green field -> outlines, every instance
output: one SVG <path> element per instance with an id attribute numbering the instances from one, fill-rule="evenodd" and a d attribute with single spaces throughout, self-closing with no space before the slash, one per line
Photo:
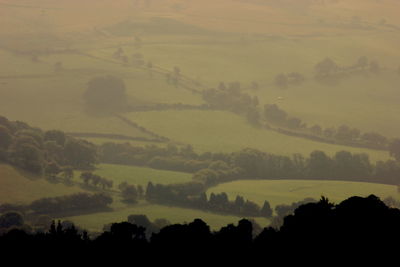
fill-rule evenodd
<path id="1" fill-rule="evenodd" d="M 119 165 L 105 164 L 101 164 L 96 166 L 96 170 L 94 173 L 106 178 L 114 181 L 114 187 L 117 187 L 119 183 L 125 182 L 136 185 L 141 185 L 145 188 L 147 186 L 148 182 L 152 182 L 154 184 L 162 184 L 185 183 L 191 181 L 191 174 L 187 173 L 171 171 L 158 170 L 144 167 L 129 166 Z"/>
<path id="2" fill-rule="evenodd" d="M 284 135 L 271 131 L 254 128 L 246 122 L 244 118 L 227 112 L 219 111 L 166 111 L 164 112 L 141 112 L 131 113 L 128 117 L 149 129 L 169 138 L 176 141 L 192 144 L 195 149 L 201 152 L 211 151 L 226 152 L 230 152 L 237 151 L 245 147 L 256 148 L 270 153 L 279 154 L 290 155 L 294 153 L 299 153 L 307 155 L 316 150 L 321 150 L 333 155 L 337 151 L 345 150 L 357 153 L 369 153 L 371 161 L 375 161 L 389 158 L 388 152 L 326 144 Z"/>
<path id="3" fill-rule="evenodd" d="M 8 203 L 17 204 L 28 204 L 31 202 L 40 198 L 49 197 L 53 197 L 71 194 L 79 192 L 84 192 L 84 190 L 77 186 L 67 186 L 63 184 L 52 184 L 42 178 L 32 176 L 22 172 L 9 165 L 0 164 L 0 204 Z"/>
<path id="4" fill-rule="evenodd" d="M 225 225 L 232 223 L 236 223 L 242 218 L 233 216 L 220 215 L 197 210 L 148 204 L 140 204 L 129 206 L 125 206 L 121 207 L 117 202 L 114 206 L 114 211 L 112 212 L 99 213 L 87 215 L 62 218 L 62 220 L 71 220 L 76 224 L 90 231 L 101 231 L 104 225 L 114 222 L 126 221 L 128 216 L 134 214 L 144 214 L 152 221 L 159 218 L 164 218 L 168 220 L 172 223 L 179 223 L 192 222 L 194 219 L 199 218 L 206 222 L 214 230 L 218 230 Z M 262 226 L 267 226 L 269 222 L 267 219 L 257 218 L 256 222 Z"/>
<path id="5" fill-rule="evenodd" d="M 330 201 L 337 204 L 341 201 L 352 196 L 360 196 L 365 197 L 372 194 L 382 198 L 390 196 L 399 199 L 400 195 L 397 191 L 397 186 L 379 184 L 355 182 L 333 181 L 292 180 L 250 180 L 246 181 L 236 181 L 219 185 L 208 190 L 207 194 L 226 192 L 230 200 L 234 200 L 237 195 L 240 195 L 247 199 L 254 201 L 262 206 L 265 200 L 269 201 L 272 207 L 281 204 L 289 204 L 311 197 L 318 200 L 323 196 L 327 197 Z"/>

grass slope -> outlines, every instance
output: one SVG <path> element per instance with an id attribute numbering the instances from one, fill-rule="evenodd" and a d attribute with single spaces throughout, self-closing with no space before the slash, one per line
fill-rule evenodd
<path id="1" fill-rule="evenodd" d="M 81 192 L 85 191 L 77 186 L 67 186 L 63 184 L 52 184 L 44 179 L 36 177 L 28 176 L 17 170 L 10 165 L 0 164 L 0 204 L 8 203 L 17 204 L 28 204 L 34 200 L 46 197 L 53 197 Z"/>
<path id="2" fill-rule="evenodd" d="M 321 150 L 333 155 L 337 151 L 345 150 L 357 153 L 365 153 L 369 154 L 372 161 L 388 159 L 389 155 L 387 152 L 327 144 L 284 135 L 271 131 L 257 129 L 246 123 L 244 118 L 227 112 L 219 111 L 187 111 L 183 112 L 175 111 L 167 111 L 163 112 L 143 112 L 131 113 L 128 117 L 149 129 L 169 138 L 176 141 L 192 144 L 197 151 L 203 152 L 207 151 L 222 152 L 230 152 L 237 151 L 245 147 L 256 148 L 270 153 L 290 155 L 294 153 L 299 153 L 307 155 L 314 150 Z"/>

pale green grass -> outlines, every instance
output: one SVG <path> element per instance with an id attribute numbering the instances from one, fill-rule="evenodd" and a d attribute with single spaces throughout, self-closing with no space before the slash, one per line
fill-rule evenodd
<path id="1" fill-rule="evenodd" d="M 80 187 L 74 186 L 67 186 L 63 184 L 54 184 L 50 183 L 44 179 L 23 173 L 9 165 L 1 164 L 0 167 L 0 204 L 8 203 L 17 204 L 28 204 L 34 200 L 46 197 L 53 197 L 71 194 L 79 192 L 85 192 Z"/>
<path id="2" fill-rule="evenodd" d="M 384 160 L 389 158 L 388 152 L 334 145 L 316 142 L 300 138 L 283 135 L 272 131 L 254 128 L 246 122 L 244 118 L 228 112 L 218 111 L 187 111 L 183 112 L 175 111 L 167 111 L 165 112 L 145 112 L 131 113 L 128 117 L 149 129 L 171 139 L 193 145 L 196 150 L 200 152 L 212 151 L 215 152 L 234 152 L 246 147 L 255 148 L 269 153 L 289 155 L 296 153 L 308 155 L 315 150 L 321 150 L 331 155 L 338 151 L 345 150 L 355 153 L 365 153 L 369 154 L 371 161 Z"/>
<path id="3" fill-rule="evenodd" d="M 265 200 L 269 201 L 272 207 L 281 204 L 290 204 L 304 199 L 310 197 L 318 200 L 323 196 L 327 197 L 330 201 L 338 204 L 339 202 L 352 196 L 360 196 L 365 197 L 372 194 L 382 198 L 392 196 L 399 199 L 400 197 L 396 186 L 390 185 L 355 182 L 332 181 L 295 180 L 250 180 L 246 181 L 237 181 L 221 184 L 208 190 L 208 195 L 212 192 L 217 193 L 226 192 L 231 201 L 238 195 L 240 195 L 247 199 L 254 201 L 262 206 Z"/>

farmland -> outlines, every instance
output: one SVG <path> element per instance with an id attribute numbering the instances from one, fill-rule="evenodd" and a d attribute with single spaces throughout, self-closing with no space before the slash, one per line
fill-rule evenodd
<path id="1" fill-rule="evenodd" d="M 240 92 L 256 98 L 261 116 L 265 104 L 276 104 L 291 117 L 298 117 L 309 127 L 316 125 L 337 128 L 344 124 L 364 132 L 377 132 L 390 139 L 400 137 L 399 112 L 400 53 L 398 47 L 400 36 L 399 2 L 394 0 L 376 1 L 371 0 L 325 1 L 323 5 L 316 1 L 256 1 L 209 0 L 197 1 L 172 0 L 132 1 L 78 1 L 20 0 L 17 5 L 11 1 L 0 0 L 0 115 L 46 130 L 61 130 L 99 145 L 107 142 L 128 143 L 137 146 L 155 145 L 165 147 L 172 144 L 185 146 L 190 144 L 196 153 L 213 152 L 228 153 L 250 148 L 279 155 L 303 154 L 306 158 L 312 151 L 320 150 L 331 156 L 340 150 L 368 154 L 372 163 L 393 159 L 387 151 L 324 143 L 287 135 L 251 125 L 245 117 L 226 110 L 208 109 L 202 91 L 237 82 Z M 226 192 L 231 199 L 239 194 L 261 205 L 266 199 L 274 206 L 300 200 L 306 197 L 318 198 L 323 195 L 336 202 L 355 194 L 364 195 L 397 196 L 395 186 L 349 182 L 284 180 L 254 181 L 247 180 L 218 185 L 207 192 Z M 173 222 L 190 221 L 200 216 L 215 229 L 225 224 L 238 221 L 238 217 L 218 215 L 187 209 L 149 204 L 125 205 L 114 195 L 113 212 L 67 218 L 90 229 L 100 230 L 103 224 L 125 219 L 129 214 L 146 214 L 150 219 L 165 218 Z M 80 187 L 55 184 L 25 174 L 7 165 L 0 165 L 0 202 L 26 203 L 39 198 L 63 195 L 84 191 Z M 191 181 L 191 174 L 131 166 L 104 164 L 96 164 L 94 173 L 114 182 L 114 191 L 121 182 L 144 186 L 149 182 L 164 184 L 185 183 Z M 106 113 L 101 106 L 96 112 L 90 111 L 83 97 L 92 79 L 110 75 L 122 80 L 125 86 L 126 99 L 129 109 Z M 329 82 L 317 80 L 315 66 L 325 58 L 331 58 L 341 70 L 352 69 L 361 57 L 377 64 L 379 71 L 370 71 L 370 65 L 361 71 L 347 73 Z M 304 78 L 303 83 L 282 87 L 276 85 L 277 74 L 301 73 Z M 81 171 L 75 170 L 74 182 L 78 182 Z M 261 219 L 260 224 L 265 225 L 269 222 Z"/>

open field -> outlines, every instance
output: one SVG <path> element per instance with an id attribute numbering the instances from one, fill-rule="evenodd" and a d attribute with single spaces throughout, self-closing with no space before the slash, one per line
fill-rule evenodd
<path id="1" fill-rule="evenodd" d="M 173 141 L 177 141 L 192 144 L 195 149 L 201 152 L 211 151 L 226 152 L 230 152 L 237 151 L 245 147 L 256 148 L 270 153 L 290 155 L 294 153 L 299 153 L 307 155 L 316 150 L 321 150 L 333 155 L 336 151 L 346 150 L 355 153 L 366 153 L 370 155 L 371 161 L 375 161 L 389 158 L 388 152 L 334 145 L 316 142 L 295 137 L 286 136 L 272 131 L 257 129 L 246 123 L 244 118 L 227 112 L 219 111 L 167 111 L 165 112 L 136 112 L 129 115 L 130 118 L 147 128 L 169 138 Z"/>
<path id="2" fill-rule="evenodd" d="M 311 197 L 318 200 L 323 196 L 327 197 L 332 202 L 337 203 L 351 196 L 360 196 L 364 197 L 373 194 L 381 198 L 392 196 L 397 199 L 400 199 L 400 195 L 397 191 L 397 186 L 379 184 L 355 182 L 333 181 L 294 180 L 250 180 L 246 181 L 236 181 L 219 185 L 208 190 L 207 194 L 226 192 L 230 200 L 234 200 L 237 195 L 240 195 L 247 199 L 254 201 L 262 206 L 265 200 L 269 201 L 272 207 L 281 204 L 289 204 Z"/>
<path id="3" fill-rule="evenodd" d="M 37 199 L 47 197 L 53 197 L 81 192 L 85 191 L 78 186 L 67 186 L 63 184 L 52 184 L 44 179 L 25 174 L 9 165 L 0 164 L 0 204 L 8 203 L 17 204 L 28 204 Z"/>

